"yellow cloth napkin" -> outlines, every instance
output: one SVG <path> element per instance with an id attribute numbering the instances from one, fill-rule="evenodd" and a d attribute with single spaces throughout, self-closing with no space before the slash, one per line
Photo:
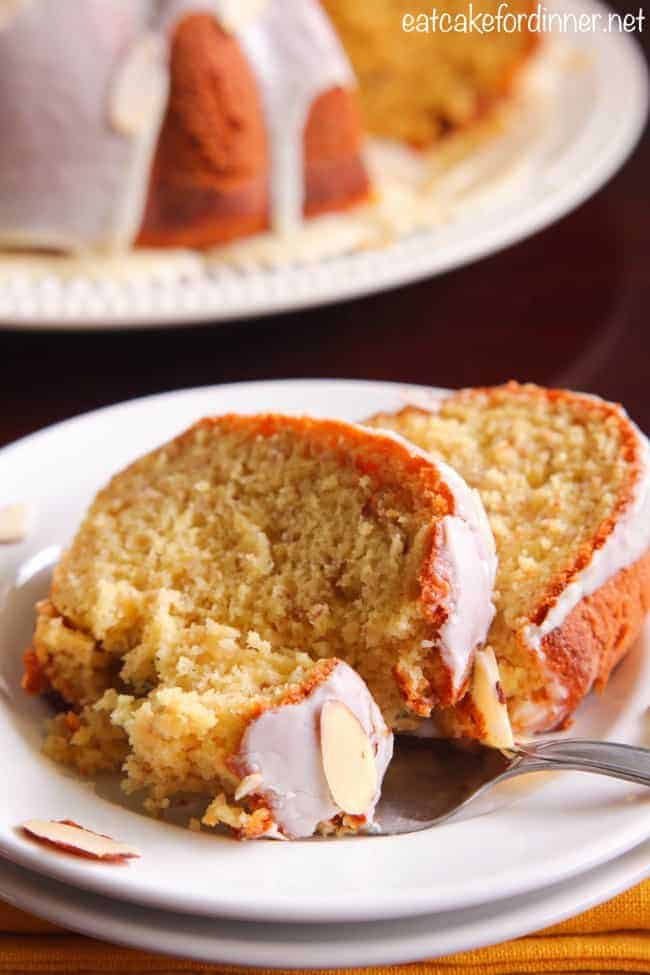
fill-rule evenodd
<path id="1" fill-rule="evenodd" d="M 372 975 L 525 975 L 540 973 L 602 973 L 619 972 L 650 973 L 650 885 L 649 881 L 584 914 L 537 934 L 500 945 L 413 964 L 354 970 Z M 251 971 L 240 967 L 204 965 L 112 946 L 65 931 L 0 902 L 0 974 L 55 973 L 70 975 L 93 975 L 106 972 L 143 973 L 228 973 L 234 975 Z M 256 969 L 256 975 L 266 970 Z"/>

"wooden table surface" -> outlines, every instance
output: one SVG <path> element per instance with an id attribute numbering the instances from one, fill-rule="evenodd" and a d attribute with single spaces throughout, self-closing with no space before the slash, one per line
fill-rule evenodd
<path id="1" fill-rule="evenodd" d="M 543 232 L 482 262 L 428 281 L 337 306 L 232 324 L 166 330 L 105 333 L 0 333 L 0 445 L 71 415 L 125 399 L 176 388 L 258 378 L 329 377 L 382 379 L 448 386 L 491 384 L 513 378 L 580 389 L 621 401 L 648 433 L 650 427 L 650 137 L 647 132 L 633 157 L 607 186 L 575 212 Z M 650 54 L 650 27 L 640 38 Z"/>

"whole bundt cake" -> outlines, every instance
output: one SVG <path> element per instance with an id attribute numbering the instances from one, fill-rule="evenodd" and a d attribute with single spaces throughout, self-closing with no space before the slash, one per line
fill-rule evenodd
<path id="1" fill-rule="evenodd" d="M 513 79 L 535 45 L 535 35 L 526 28 L 488 34 L 406 29 L 404 19 L 424 17 L 425 4 L 388 0 L 370 4 L 312 0 L 64 0 L 53 15 L 49 0 L 5 0 L 0 12 L 0 246 L 78 252 L 90 250 L 119 251 L 133 246 L 202 248 L 268 229 L 288 234 L 306 217 L 343 209 L 370 198 L 369 180 L 362 158 L 362 125 L 357 103 L 357 82 L 348 54 L 358 75 L 365 127 L 374 134 L 422 147 L 482 116 L 511 90 Z M 498 0 L 474 0 L 480 14 L 495 14 Z M 451 1 L 440 9 L 459 15 L 473 6 Z M 529 12 L 530 0 L 514 0 L 512 15 Z"/>
<path id="2" fill-rule="evenodd" d="M 47 0 L 16 0 L 0 22 L 0 212 L 0 244 L 75 251 L 126 248 L 133 244 L 202 247 L 270 227 L 288 231 L 305 216 L 342 208 L 368 196 L 368 179 L 360 157 L 361 131 L 354 98 L 354 76 L 343 48 L 317 0 L 245 2 L 234 0 L 67 0 L 48 16 Z"/>

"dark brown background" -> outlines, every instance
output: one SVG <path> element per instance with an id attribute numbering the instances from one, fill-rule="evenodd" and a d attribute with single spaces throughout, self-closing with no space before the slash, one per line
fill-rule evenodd
<path id="1" fill-rule="evenodd" d="M 0 333 L 0 445 L 70 415 L 128 398 L 169 389 L 247 379 L 297 377 L 335 377 L 385 379 L 449 386 L 488 384 L 514 378 L 583 389 L 624 403 L 643 428 L 650 433 L 650 332 L 646 310 L 650 303 L 650 137 L 647 132 L 632 159 L 603 190 L 572 214 L 540 234 L 489 259 L 429 281 L 336 306 L 231 325 L 168 330 L 113 333 Z M 640 39 L 650 53 L 650 25 Z M 639 10 L 630 3 L 618 3 L 618 9 Z"/>

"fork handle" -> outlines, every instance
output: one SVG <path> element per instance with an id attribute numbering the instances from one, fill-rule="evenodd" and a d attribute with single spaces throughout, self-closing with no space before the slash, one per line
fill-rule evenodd
<path id="1" fill-rule="evenodd" d="M 518 746 L 517 752 L 521 759 L 517 764 L 517 772 L 548 770 L 574 770 L 598 773 L 650 787 L 650 749 L 629 746 L 624 744 L 583 739 L 571 740 L 547 740 Z"/>

